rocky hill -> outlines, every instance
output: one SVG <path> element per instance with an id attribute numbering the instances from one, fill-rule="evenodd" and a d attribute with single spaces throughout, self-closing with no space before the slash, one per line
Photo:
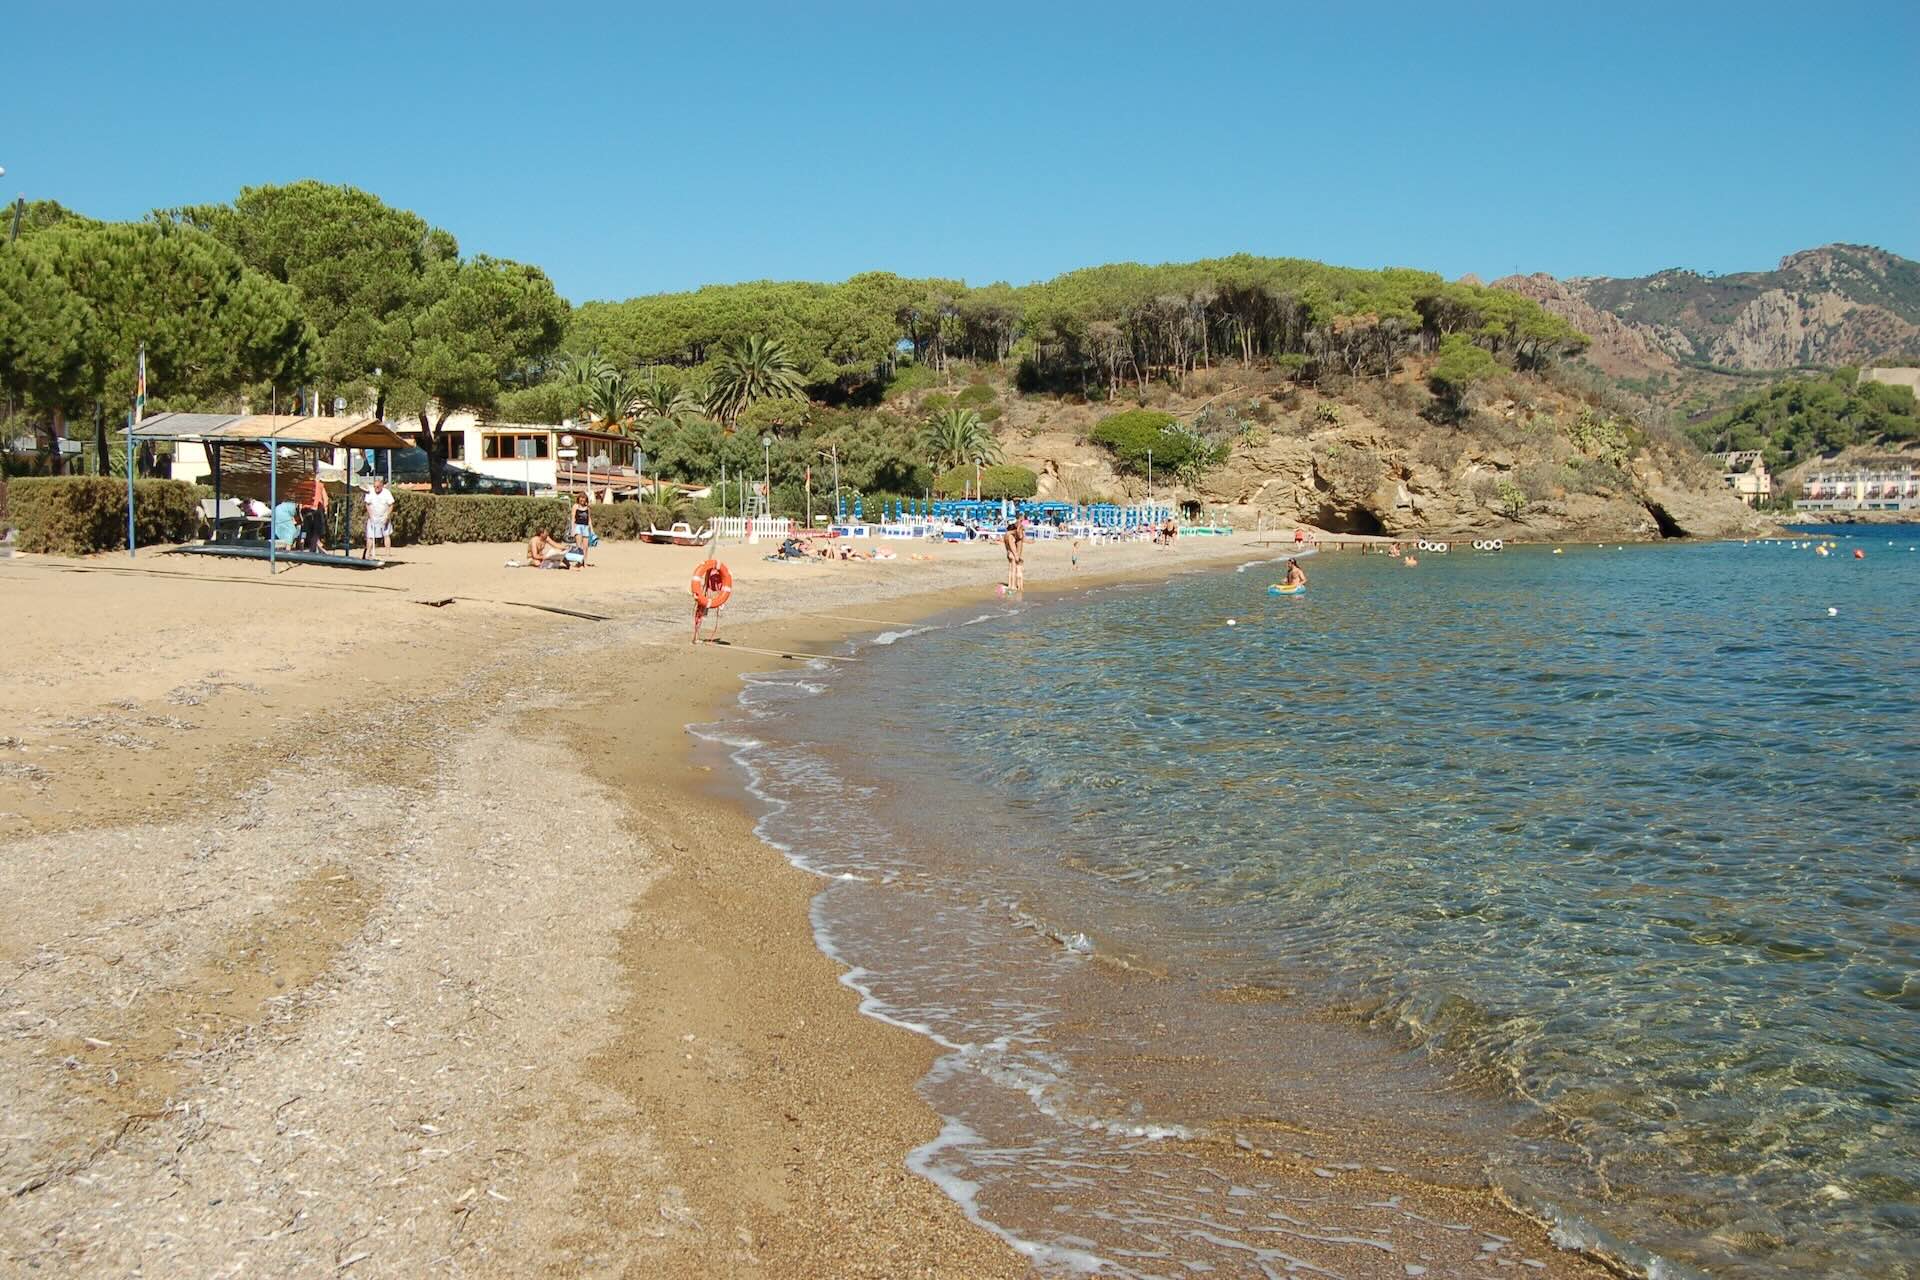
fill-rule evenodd
<path id="1" fill-rule="evenodd" d="M 1561 280 L 1542 274 L 1506 277 L 1493 284 L 1539 301 L 1595 338 L 1589 361 L 1604 373 L 1627 380 L 1654 378 L 1686 369 L 1757 372 L 1903 361 L 1920 351 L 1920 263 L 1870 246 L 1833 244 L 1787 256 L 1775 270 L 1714 276 L 1676 268 L 1637 278 L 1580 277 Z"/>
<path id="2" fill-rule="evenodd" d="M 1433 421 L 1422 368 L 1416 360 L 1391 382 L 1361 381 L 1315 390 L 1256 372 L 1221 368 L 1196 374 L 1184 394 L 1152 386 L 1145 399 L 1188 427 L 1229 445 L 1224 462 L 1195 476 L 1155 476 L 1154 499 L 1197 502 L 1208 514 L 1243 527 L 1285 528 L 1301 522 L 1332 532 L 1461 538 L 1647 540 L 1675 536 L 1741 536 L 1768 526 L 1723 489 L 1717 469 L 1683 440 L 1651 436 L 1627 419 L 1541 378 L 1509 375 L 1477 394 L 1471 412 L 1454 421 Z M 1112 455 L 1089 439 L 1100 418 L 1135 404 L 1086 404 L 1001 391 L 996 434 L 1007 461 L 1039 473 L 1039 497 L 1074 501 L 1145 496 L 1145 478 L 1116 471 Z"/>

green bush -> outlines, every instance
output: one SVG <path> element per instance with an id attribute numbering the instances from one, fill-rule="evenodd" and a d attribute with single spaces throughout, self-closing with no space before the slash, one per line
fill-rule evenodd
<path id="1" fill-rule="evenodd" d="M 1033 470 L 1020 466 L 1000 464 L 979 469 L 980 484 L 978 496 L 988 500 L 1031 498 L 1037 493 L 1038 476 Z M 956 497 L 972 490 L 976 469 L 968 464 L 948 470 L 936 479 L 933 490 L 938 497 Z"/>
<path id="2" fill-rule="evenodd" d="M 1137 474 L 1146 473 L 1150 454 L 1153 470 L 1170 475 L 1190 466 L 1208 467 L 1224 459 L 1226 449 L 1210 445 L 1191 432 L 1176 428 L 1173 415 L 1155 410 L 1137 409 L 1108 416 L 1098 423 L 1091 434 L 1092 441 L 1107 448 L 1113 453 L 1117 469 Z"/>
<path id="3" fill-rule="evenodd" d="M 10 482 L 8 499 L 11 518 L 19 531 L 18 546 L 22 551 L 78 556 L 126 545 L 126 483 L 111 477 L 70 476 L 66 477 L 19 477 Z M 136 544 L 143 545 L 178 543 L 195 537 L 201 519 L 193 485 L 171 480 L 137 480 L 134 486 Z"/>
<path id="4" fill-rule="evenodd" d="M 984 384 L 974 384 L 963 389 L 953 397 L 952 403 L 958 407 L 979 409 L 995 403 L 996 397 L 992 387 Z"/>
<path id="5" fill-rule="evenodd" d="M 524 541 L 538 529 L 564 536 L 571 504 L 567 498 L 478 495 L 438 495 L 396 488 L 393 515 L 393 540 L 396 545 L 481 542 L 500 543 Z M 353 504 L 356 534 L 363 532 L 364 513 L 357 496 Z"/>
<path id="6" fill-rule="evenodd" d="M 590 508 L 592 527 L 601 538 L 614 541 L 641 539 L 651 528 L 668 529 L 676 518 L 672 509 L 646 502 L 631 501 L 594 505 Z"/>

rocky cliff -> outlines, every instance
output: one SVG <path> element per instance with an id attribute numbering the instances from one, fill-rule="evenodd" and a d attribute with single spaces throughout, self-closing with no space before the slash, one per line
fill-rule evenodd
<path id="1" fill-rule="evenodd" d="M 1584 277 L 1561 281 L 1545 275 L 1506 277 L 1493 284 L 1536 299 L 1595 338 L 1591 363 L 1615 377 L 1640 378 L 1689 366 L 1751 371 L 1869 363 L 1920 353 L 1920 263 L 1868 246 L 1835 244 L 1790 255 L 1773 271 L 1711 276 L 1685 270 L 1670 270 L 1639 278 Z"/>
<path id="2" fill-rule="evenodd" d="M 1516 378 L 1481 399 L 1468 419 L 1440 424 L 1419 415 L 1428 398 L 1412 371 L 1394 384 L 1356 384 L 1348 395 L 1231 383 L 1205 396 L 1161 395 L 1156 405 L 1191 423 L 1202 414 L 1229 412 L 1236 427 L 1227 461 L 1195 478 L 1155 477 L 1156 500 L 1195 501 L 1208 512 L 1243 526 L 1309 524 L 1330 532 L 1461 538 L 1648 540 L 1677 536 L 1742 536 L 1770 527 L 1724 490 L 1716 468 L 1682 442 L 1650 439 L 1637 428 L 1533 379 Z M 997 433 L 1008 462 L 1032 468 L 1040 475 L 1040 497 L 1072 501 L 1145 496 L 1143 478 L 1117 474 L 1106 451 L 1087 440 L 1094 422 L 1114 408 L 1024 398 L 1010 403 Z"/>

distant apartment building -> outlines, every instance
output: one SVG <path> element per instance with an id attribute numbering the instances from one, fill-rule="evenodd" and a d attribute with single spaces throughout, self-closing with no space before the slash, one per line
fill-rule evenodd
<path id="1" fill-rule="evenodd" d="M 1771 499 L 1773 492 L 1772 478 L 1759 451 L 1734 451 L 1716 455 L 1723 465 L 1722 483 L 1751 508 Z"/>
<path id="2" fill-rule="evenodd" d="M 1801 512 L 1869 511 L 1920 512 L 1920 468 L 1910 464 L 1902 466 L 1853 467 L 1814 472 L 1808 475 L 1794 507 Z"/>

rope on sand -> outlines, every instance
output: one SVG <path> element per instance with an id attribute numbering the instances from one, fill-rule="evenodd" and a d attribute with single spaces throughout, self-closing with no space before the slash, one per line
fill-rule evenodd
<path id="1" fill-rule="evenodd" d="M 831 655 L 792 651 L 764 649 L 738 645 L 729 640 L 715 639 L 706 643 L 727 647 L 743 652 L 766 656 L 770 656 L 796 660 L 819 660 L 839 662 L 859 662 L 860 658 L 844 655 Z"/>

